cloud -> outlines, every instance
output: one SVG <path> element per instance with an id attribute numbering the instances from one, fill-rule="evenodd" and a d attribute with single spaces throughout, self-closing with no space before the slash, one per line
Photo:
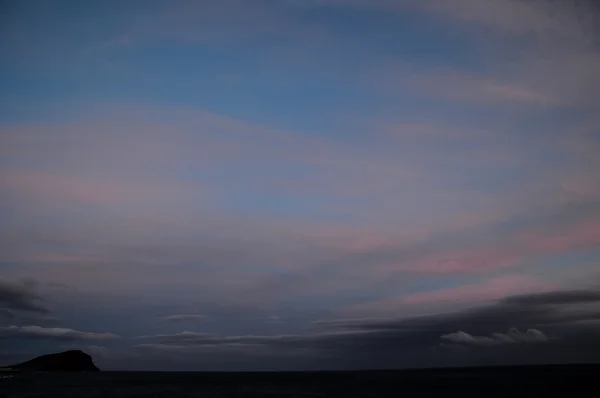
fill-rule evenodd
<path id="1" fill-rule="evenodd" d="M 12 313 L 9 311 L 20 311 L 33 312 L 43 314 L 49 313 L 49 310 L 39 303 L 43 299 L 34 292 L 31 285 L 23 282 L 16 282 L 0 276 L 0 306 L 5 307 L 6 313 Z"/>
<path id="2" fill-rule="evenodd" d="M 532 293 L 541 290 L 550 290 L 553 286 L 545 282 L 521 275 L 508 275 L 489 279 L 480 284 L 468 285 L 452 288 L 442 289 L 408 295 L 403 297 L 403 302 L 410 304 L 417 304 L 446 301 L 453 302 L 480 302 L 495 299 L 499 299 L 514 294 L 522 292 Z"/>
<path id="3" fill-rule="evenodd" d="M 167 316 L 160 318 L 164 321 L 170 322 L 191 321 L 198 320 L 202 320 L 206 318 L 204 315 L 198 314 L 177 314 L 173 315 Z"/>
<path id="4" fill-rule="evenodd" d="M 199 352 L 236 354 L 242 356 L 262 356 L 299 358 L 306 356 L 320 356 L 329 345 L 334 346 L 339 343 L 338 337 L 353 336 L 363 334 L 363 331 L 354 331 L 332 332 L 309 335 L 251 335 L 229 336 L 184 331 L 180 333 L 151 336 L 141 336 L 137 339 L 147 340 L 147 343 L 138 344 L 134 347 L 169 352 L 177 352 L 182 354 Z"/>
<path id="5" fill-rule="evenodd" d="M 362 368 L 396 366 L 426 366 L 523 363 L 550 363 L 559 359 L 573 361 L 596 361 L 600 359 L 599 323 L 592 322 L 600 318 L 600 301 L 596 290 L 575 290 L 508 297 L 493 304 L 447 313 L 402 318 L 337 320 L 315 322 L 308 334 L 296 335 L 224 336 L 188 331 L 179 333 L 138 337 L 148 342 L 140 344 L 140 348 L 159 351 L 176 352 L 180 355 L 197 350 L 208 350 L 212 352 L 238 352 L 239 356 L 272 355 L 274 359 L 279 352 L 293 357 L 294 352 L 302 353 L 302 358 L 311 357 L 324 368 Z M 480 350 L 469 351 L 439 350 L 441 342 L 447 345 L 477 346 Z M 571 306 L 592 302 L 594 306 L 578 313 L 568 313 Z M 496 330 L 509 330 L 502 334 Z"/>
<path id="6" fill-rule="evenodd" d="M 527 83 L 513 80 L 507 78 L 467 73 L 457 69 L 447 68 L 426 68 L 414 66 L 399 60 L 397 61 L 388 61 L 378 73 L 370 75 L 366 83 L 386 93 L 404 96 L 408 88 L 414 94 L 436 99 L 459 101 L 478 106 L 497 106 L 514 104 L 518 106 L 529 105 L 540 107 L 556 106 L 561 104 L 561 98 L 538 87 L 531 87 Z"/>
<path id="7" fill-rule="evenodd" d="M 0 327 L 0 338 L 5 339 L 37 339 L 44 340 L 67 341 L 100 340 L 109 340 L 118 338 L 117 335 L 110 333 L 102 333 L 84 332 L 66 328 L 47 328 L 33 325 L 31 326 L 13 326 Z"/>
<path id="8" fill-rule="evenodd" d="M 0 237 L 4 261 L 15 263 L 14 275 L 35 275 L 47 282 L 60 282 L 93 289 L 138 291 L 158 286 L 178 292 L 194 289 L 212 300 L 243 300 L 249 305 L 274 305 L 286 297 L 333 296 L 338 293 L 359 297 L 384 283 L 408 286 L 418 278 L 473 274 L 480 276 L 558 255 L 591 252 L 600 245 L 598 223 L 600 190 L 594 185 L 593 168 L 575 148 L 593 148 L 588 139 L 577 138 L 578 146 L 560 132 L 545 135 L 545 140 L 523 141 L 514 134 L 499 136 L 494 132 L 463 134 L 457 151 L 447 151 L 422 135 L 423 125 L 409 127 L 404 142 L 375 141 L 367 146 L 257 125 L 204 111 L 181 108 L 155 108 L 106 106 L 81 112 L 79 120 L 54 126 L 29 125 L 8 129 L 2 151 L 9 166 L 0 175 L 7 199 L 2 210 L 9 218 Z M 566 184 L 557 181 L 551 161 L 543 168 L 522 148 L 533 148 L 551 154 L 559 151 L 565 164 L 579 164 L 577 170 L 561 168 Z M 542 281 L 504 281 L 505 294 L 516 294 L 523 288 L 539 289 Z M 486 182 L 507 177 L 529 175 L 509 190 Z M 468 285 L 463 293 L 455 292 L 467 301 L 485 297 L 486 290 L 468 292 Z M 488 149 L 502 159 L 489 164 Z M 24 164 L 40 165 L 40 170 L 23 169 Z M 289 178 L 289 173 L 299 173 L 307 178 Z M 502 292 L 499 280 L 491 292 Z M 583 192 L 565 186 L 585 186 Z M 424 295 L 412 298 L 428 301 Z"/>
<path id="9" fill-rule="evenodd" d="M 438 274 L 468 272 L 502 268 L 517 265 L 524 260 L 543 257 L 558 253 L 592 250 L 600 245 L 600 236 L 596 221 L 589 221 L 590 214 L 596 214 L 599 202 L 594 200 L 590 203 L 582 203 L 553 206 L 551 211 L 542 210 L 527 212 L 500 223 L 493 222 L 449 234 L 434 235 L 420 241 L 405 243 L 376 245 L 349 255 L 346 259 L 346 264 L 363 263 L 371 263 L 371 267 L 386 267 L 391 270 L 404 270 L 419 273 Z"/>
<path id="10" fill-rule="evenodd" d="M 581 1 L 560 2 L 544 0 L 531 1 L 509 0 L 494 0 L 484 5 L 476 0 L 426 0 L 417 2 L 403 1 L 346 1 L 328 0 L 318 4 L 333 6 L 338 10 L 350 7 L 367 7 L 386 15 L 412 15 L 436 26 L 442 26 L 454 34 L 460 32 L 465 42 L 472 45 L 470 50 L 482 72 L 478 73 L 476 69 L 450 66 L 433 68 L 372 51 L 363 57 L 372 60 L 373 66 L 369 73 L 354 74 L 384 93 L 396 93 L 400 99 L 409 89 L 411 94 L 436 99 L 458 101 L 479 107 L 491 105 L 502 114 L 502 106 L 508 106 L 507 117 L 513 117 L 518 107 L 531 106 L 538 109 L 571 106 L 593 106 L 598 104 L 600 54 L 595 45 L 598 14 L 591 2 Z M 445 59 L 437 64 L 446 64 Z"/>
<path id="11" fill-rule="evenodd" d="M 298 339 L 295 335 L 268 336 L 227 336 L 225 337 L 212 334 L 185 331 L 180 333 L 151 336 L 141 336 L 137 338 L 151 340 L 155 344 L 170 346 L 220 346 L 218 345 L 231 346 L 264 345 L 278 344 L 276 342 L 284 343 L 290 340 Z"/>
<path id="12" fill-rule="evenodd" d="M 107 51 L 119 51 L 139 44 L 150 45 L 165 39 L 191 45 L 219 45 L 229 49 L 241 44 L 260 46 L 267 55 L 265 67 L 274 71 L 269 76 L 277 76 L 280 70 L 299 70 L 310 64 L 310 69 L 333 80 L 343 77 L 350 85 L 367 75 L 381 75 L 379 87 L 385 87 L 387 82 L 398 91 L 405 92 L 408 85 L 425 94 L 448 99 L 496 105 L 500 103 L 531 104 L 538 107 L 578 103 L 594 103 L 598 61 L 593 45 L 596 16 L 595 10 L 582 2 L 494 0 L 484 7 L 476 0 L 373 1 L 355 0 L 329 0 L 297 5 L 301 2 L 230 1 L 193 3 L 178 0 L 167 6 L 148 5 L 143 15 L 125 14 L 116 32 L 103 32 L 101 42 L 94 42 L 100 53 L 95 59 L 107 64 Z M 440 25 L 449 30 L 458 27 L 461 31 L 470 28 L 464 36 L 467 43 L 473 43 L 471 50 L 476 53 L 475 62 L 489 72 L 488 76 L 464 73 L 456 70 L 450 74 L 424 70 L 403 80 L 390 78 L 388 74 L 362 69 L 343 74 L 351 65 L 340 68 L 339 52 L 352 59 L 361 58 L 356 64 L 381 65 L 387 63 L 388 54 L 362 41 L 349 41 L 343 33 L 322 22 L 306 18 L 305 7 L 321 10 L 320 6 L 331 6 L 336 13 L 355 7 L 368 7 L 389 18 L 395 12 L 406 14 L 430 24 Z M 60 41 L 53 35 L 38 37 L 40 48 L 60 48 Z M 132 79 L 139 80 L 149 69 L 141 67 L 132 74 Z M 287 44 L 273 46 L 271 39 L 276 37 Z M 286 63 L 283 68 L 272 60 L 284 58 Z M 149 82 L 160 80 L 160 74 L 148 77 Z M 34 30 L 30 36 L 42 36 Z M 50 47 L 47 40 L 56 41 Z M 30 64 L 43 64 L 29 60 Z M 331 51 L 332 47 L 344 50 Z M 71 59 L 66 56 L 57 59 Z"/>
<path id="13" fill-rule="evenodd" d="M 138 180 L 136 185 L 132 186 L 129 181 L 120 181 L 114 178 L 109 180 L 85 178 L 67 173 L 58 173 L 35 171 L 13 171 L 0 171 L 0 184 L 6 189 L 42 203 L 46 201 L 69 203 L 83 203 L 98 206 L 123 205 L 151 200 L 162 201 L 173 200 L 176 190 L 183 188 L 180 186 L 157 185 L 151 182 Z"/>
<path id="14" fill-rule="evenodd" d="M 551 13 L 551 4 L 496 1 L 488 8 L 474 1 L 329 1 L 307 4 L 337 7 L 379 7 L 389 22 L 370 30 L 377 9 L 357 18 L 357 32 L 374 32 L 349 41 L 343 23 L 320 24 L 330 16 L 277 2 L 181 2 L 156 9 L 150 5 L 138 19 L 123 13 L 124 32 L 105 49 L 112 60 L 136 64 L 125 52 L 142 42 L 149 54 L 168 51 L 169 41 L 183 41 L 176 51 L 215 49 L 221 54 L 240 54 L 241 87 L 251 73 L 253 85 L 270 87 L 280 72 L 282 83 L 307 79 L 318 88 L 344 89 L 343 105 L 312 118 L 312 88 L 301 96 L 306 99 L 272 118 L 260 100 L 252 123 L 202 109 L 168 106 L 163 95 L 155 108 L 119 103 L 91 107 L 57 104 L 52 123 L 5 124 L 2 129 L 0 188 L 4 198 L 0 212 L 5 220 L 0 238 L 2 261 L 16 263 L 11 275 L 38 275 L 41 279 L 108 291 L 154 291 L 159 286 L 170 294 L 196 294 L 207 300 L 245 301 L 247 305 L 312 305 L 327 309 L 366 297 L 369 301 L 389 297 L 421 305 L 438 301 L 460 301 L 465 304 L 548 287 L 541 277 L 496 279 L 498 272 L 529 275 L 532 262 L 564 261 L 569 268 L 576 257 L 593 253 L 600 247 L 597 120 L 580 120 L 580 111 L 563 106 L 588 105 L 597 99 L 598 52 L 586 45 L 586 35 L 574 23 L 577 12 Z M 412 51 L 387 52 L 381 37 L 414 37 L 399 30 L 389 10 L 419 13 L 414 36 L 424 39 L 422 56 L 411 57 Z M 383 136 L 381 112 L 389 111 L 402 130 L 393 140 Z M 167 95 L 164 76 L 174 71 L 153 69 L 158 78 L 148 84 L 147 90 Z M 281 55 L 291 67 L 284 68 L 267 53 L 287 48 Z M 414 113 L 421 113 L 427 126 L 409 125 Z M 249 44 L 266 51 L 237 51 L 237 43 Z M 269 98 L 283 98 L 294 91 L 266 91 Z M 131 74 L 148 72 L 158 63 L 146 62 Z M 326 13 L 339 12 L 339 22 L 354 11 L 327 8 Z M 291 45 L 311 32 L 308 48 Z M 301 129 L 294 116 L 310 121 L 310 128 Z M 315 64 L 307 73 L 299 57 Z M 548 280 L 553 278 L 559 267 L 548 268 Z M 577 126 L 589 122 L 587 136 Z M 409 51 L 415 43 L 396 43 Z M 247 54 L 262 54 L 260 64 Z M 546 36 L 563 38 L 551 45 Z M 208 107 L 219 109 L 217 97 Z M 363 81 L 377 88 L 364 90 Z M 394 311 L 398 301 L 386 304 Z M 472 282 L 493 277 L 486 283 Z"/>
<path id="15" fill-rule="evenodd" d="M 0 308 L 0 317 L 11 319 L 13 319 L 16 317 L 15 313 L 8 309 L 2 308 Z"/>
<path id="16" fill-rule="evenodd" d="M 500 113 L 504 112 L 501 106 L 507 106 L 510 111 L 506 113 L 509 118 L 516 114 L 517 108 L 529 105 L 533 109 L 573 107 L 592 108 L 599 103 L 598 91 L 600 78 L 600 53 L 595 45 L 598 14 L 589 1 L 567 1 L 563 2 L 547 1 L 494 0 L 484 5 L 476 0 L 452 0 L 448 1 L 426 0 L 414 3 L 390 1 L 376 2 L 362 2 L 364 6 L 370 6 L 380 11 L 417 12 L 429 22 L 471 34 L 465 37 L 465 41 L 473 44 L 472 51 L 485 73 L 450 66 L 433 68 L 413 65 L 402 59 L 386 59 L 379 54 L 373 54 L 379 65 L 387 65 L 376 73 L 370 73 L 370 84 L 386 93 L 395 93 L 400 97 L 409 89 L 413 95 L 423 95 L 429 98 L 464 102 L 478 107 L 491 105 Z"/>
<path id="17" fill-rule="evenodd" d="M 592 281 L 592 269 L 577 266 L 582 258 L 592 265 L 600 246 L 600 163 L 596 116 L 600 62 L 592 24 L 598 15 L 573 2 L 492 0 L 484 6 L 476 0 L 329 0 L 288 2 L 231 0 L 143 5 L 118 12 L 102 6 L 66 25 L 36 7 L 12 7 L 3 48 L 14 50 L 9 65 L 16 81 L 40 81 L 57 71 L 55 86 L 89 87 L 86 95 L 48 105 L 46 99 L 8 101 L 14 123 L 1 125 L 0 220 L 1 274 L 12 277 L 34 275 L 44 282 L 60 282 L 108 295 L 115 293 L 234 304 L 281 315 L 284 321 L 260 326 L 276 333 L 290 333 L 289 310 L 335 312 L 356 305 L 372 316 L 382 310 L 400 316 L 441 306 L 469 306 L 510 295 L 572 286 L 571 278 Z M 48 311 L 36 288 L 0 280 L 0 314 L 12 324 L 48 325 L 34 319 L 24 323 L 20 311 L 35 315 Z M 175 307 L 148 315 L 153 327 L 202 326 L 227 329 L 218 322 L 202 325 L 193 308 Z M 431 335 L 431 341 L 461 330 L 482 338 L 510 328 L 559 328 L 552 317 L 548 324 L 503 323 L 494 329 L 478 331 L 457 323 Z M 161 61 L 200 52 L 214 53 L 200 74 L 193 61 L 176 64 Z M 154 107 L 123 103 L 92 104 L 100 91 L 112 98 L 140 98 Z M 234 343 L 215 335 L 207 340 L 220 347 L 243 343 L 271 347 L 274 341 L 245 338 Z M 311 346 L 313 339 L 285 337 L 278 344 Z M 564 302 L 535 305 L 538 311 L 553 311 Z M 237 84 L 222 91 L 224 76 L 235 76 Z M 112 20 L 98 29 L 87 17 Z M 200 92 L 206 110 L 181 105 L 196 103 Z M 233 333 L 268 333 L 253 329 Z M 323 340 L 357 338 L 338 335 Z M 578 323 L 579 310 L 568 315 Z M 15 45 L 16 32 L 24 45 Z M 381 127 L 393 123 L 395 132 Z"/>
<path id="18" fill-rule="evenodd" d="M 474 336 L 462 331 L 452 333 L 443 335 L 440 338 L 445 341 L 461 344 L 477 346 L 485 346 L 509 344 L 518 343 L 547 342 L 548 338 L 544 333 L 536 329 L 527 329 L 524 333 L 515 328 L 511 328 L 507 333 L 494 333 L 491 337 L 483 336 Z"/>
<path id="19" fill-rule="evenodd" d="M 585 2 L 555 2 L 546 0 L 536 1 L 504 0 L 494 0 L 485 5 L 475 0 L 453 0 L 449 1 L 427 0 L 419 3 L 427 11 L 440 14 L 450 18 L 494 29 L 507 34 L 522 35 L 534 34 L 536 39 L 543 38 L 569 38 L 575 36 L 580 39 L 584 36 L 593 33 L 589 30 L 594 19 L 589 17 L 589 13 L 594 13 Z"/>
<path id="20" fill-rule="evenodd" d="M 546 0 L 523 1 L 519 0 L 492 0 L 484 5 L 477 0 L 424 0 L 417 3 L 407 0 L 320 0 L 308 3 L 312 6 L 361 7 L 375 8 L 387 12 L 405 12 L 411 10 L 418 10 L 462 23 L 469 23 L 487 28 L 491 28 L 506 34 L 515 35 L 528 35 L 535 34 L 537 38 L 542 37 L 566 37 L 588 35 L 593 33 L 592 28 L 594 20 L 592 2 L 581 1 L 557 2 Z"/>
<path id="21" fill-rule="evenodd" d="M 600 290 L 566 290 L 564 291 L 552 291 L 533 295 L 531 294 L 517 295 L 503 299 L 503 302 L 512 305 L 536 305 L 540 306 L 547 305 L 554 305 L 594 303 L 600 302 Z"/>
<path id="22" fill-rule="evenodd" d="M 364 330 L 407 331 L 420 331 L 425 334 L 437 331 L 441 332 L 434 337 L 438 339 L 440 335 L 453 333 L 457 330 L 473 330 L 473 336 L 497 335 L 496 330 L 543 329 L 551 330 L 557 328 L 574 326 L 573 322 L 597 320 L 600 316 L 600 298 L 597 290 L 575 290 L 525 294 L 507 297 L 489 305 L 465 309 L 455 312 L 395 319 L 392 318 L 366 321 L 355 320 L 327 322 L 316 324 L 320 327 L 339 329 Z M 574 312 L 574 309 L 582 306 L 582 310 Z"/>
<path id="23" fill-rule="evenodd" d="M 346 314 L 366 314 L 370 315 L 381 314 L 394 314 L 402 310 L 423 308 L 425 306 L 434 306 L 447 305 L 462 306 L 488 302 L 521 293 L 528 294 L 552 290 L 556 288 L 553 284 L 536 277 L 517 274 L 511 274 L 487 278 L 478 283 L 465 284 L 460 286 L 426 291 L 365 302 L 345 308 L 341 311 Z"/>

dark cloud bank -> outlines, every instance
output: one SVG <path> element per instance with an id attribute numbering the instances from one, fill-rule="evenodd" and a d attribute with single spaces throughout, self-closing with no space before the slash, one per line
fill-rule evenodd
<path id="1" fill-rule="evenodd" d="M 340 320 L 315 322 L 306 335 L 254 336 L 221 336 L 192 332 L 139 337 L 136 348 L 150 355 L 163 356 L 173 361 L 179 358 L 182 364 L 213 358 L 220 358 L 222 363 L 244 363 L 261 368 L 294 369 L 353 369 L 399 367 L 468 366 L 549 363 L 600 362 L 600 290 L 576 290 L 508 297 L 493 304 L 458 312 L 397 319 L 373 320 Z M 263 358 L 258 363 L 251 358 Z"/>
<path id="2" fill-rule="evenodd" d="M 600 362 L 600 290 L 569 290 L 507 297 L 494 303 L 456 312 L 392 319 L 358 319 L 324 320 L 311 323 L 302 335 L 248 335 L 230 336 L 202 333 L 202 322 L 182 322 L 189 314 L 172 316 L 165 320 L 182 326 L 180 330 L 194 330 L 168 334 L 153 334 L 151 329 L 147 335 L 131 339 L 108 332 L 84 332 L 64 327 L 52 328 L 29 324 L 16 327 L 9 318 L 6 326 L 0 326 L 0 345 L 10 347 L 15 353 L 33 350 L 32 344 L 45 344 L 37 348 L 49 351 L 66 343 L 95 344 L 99 342 L 118 345 L 119 349 L 109 347 L 105 369 L 171 370 L 284 370 L 351 369 L 504 365 L 519 364 Z M 47 309 L 39 306 L 39 299 L 26 284 L 13 282 L 2 284 L 2 305 L 6 311 L 45 313 Z"/>
<path id="3" fill-rule="evenodd" d="M 23 281 L 12 281 L 0 276 L 0 316 L 12 318 L 15 312 L 26 312 L 42 314 L 46 314 L 50 311 L 42 305 L 42 298 L 33 291 L 33 282 Z"/>

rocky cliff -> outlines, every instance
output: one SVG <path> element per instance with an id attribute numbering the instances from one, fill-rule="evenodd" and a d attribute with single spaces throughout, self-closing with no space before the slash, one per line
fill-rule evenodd
<path id="1" fill-rule="evenodd" d="M 54 354 L 43 355 L 17 365 L 11 366 L 7 368 L 14 371 L 74 371 L 78 372 L 85 371 L 100 371 L 93 362 L 91 356 L 79 350 L 71 350 Z"/>

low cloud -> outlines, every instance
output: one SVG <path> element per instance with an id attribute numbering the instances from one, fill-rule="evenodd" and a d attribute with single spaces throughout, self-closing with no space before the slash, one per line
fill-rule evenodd
<path id="1" fill-rule="evenodd" d="M 84 332 L 66 328 L 46 328 L 39 326 L 16 326 L 12 325 L 7 327 L 0 327 L 0 339 L 35 339 L 63 341 L 80 341 L 109 340 L 118 338 L 117 335 L 110 333 L 104 333 Z"/>
<path id="2" fill-rule="evenodd" d="M 205 318 L 205 316 L 200 314 L 177 314 L 173 315 L 162 317 L 161 320 L 169 322 L 170 322 L 193 321 L 206 319 Z"/>
<path id="3" fill-rule="evenodd" d="M 270 355 L 274 358 L 293 358 L 295 354 L 304 359 L 313 358 L 312 368 L 368 368 L 470 365 L 477 364 L 493 365 L 523 363 L 583 362 L 600 360 L 600 295 L 594 289 L 573 291 L 561 291 L 509 297 L 493 304 L 455 312 L 405 318 L 336 320 L 316 322 L 306 335 L 225 336 L 189 331 L 179 333 L 138 337 L 143 342 L 135 347 L 158 352 L 182 355 L 201 352 L 237 354 L 243 357 L 258 355 Z M 465 347 L 477 347 L 477 350 L 439 350 L 442 346 Z M 502 347 L 501 354 L 495 347 Z M 508 330 L 504 334 L 497 330 Z M 295 368 L 290 361 L 289 368 Z"/>
<path id="4" fill-rule="evenodd" d="M 49 310 L 39 303 L 43 300 L 33 290 L 32 283 L 25 281 L 12 281 L 4 277 L 0 277 L 0 309 L 3 309 L 2 313 L 9 314 L 9 315 L 14 311 L 24 311 L 44 314 L 49 313 Z"/>
<path id="5" fill-rule="evenodd" d="M 442 335 L 441 339 L 448 342 L 473 346 L 487 346 L 508 344 L 521 343 L 546 342 L 548 341 L 548 337 L 542 332 L 536 329 L 529 329 L 524 332 L 522 332 L 515 328 L 511 328 L 507 333 L 495 333 L 491 336 L 474 336 L 463 331 L 458 331 L 453 333 Z"/>
<path id="6" fill-rule="evenodd" d="M 503 300 L 504 303 L 512 305 L 560 305 L 571 304 L 594 303 L 600 302 L 600 290 L 564 290 L 532 295 L 520 295 L 509 297 Z"/>
<path id="7" fill-rule="evenodd" d="M 215 346 L 286 346 L 293 347 L 294 343 L 302 341 L 305 337 L 296 335 L 284 335 L 262 336 L 247 335 L 241 336 L 222 336 L 211 334 L 186 331 L 180 333 L 151 336 L 140 336 L 139 339 L 150 340 L 153 344 L 172 347 Z"/>
<path id="8" fill-rule="evenodd" d="M 296 356 L 301 357 L 311 356 L 315 358 L 320 358 L 340 349 L 344 350 L 351 349 L 353 341 L 361 341 L 359 336 L 371 333 L 368 331 L 350 330 L 342 331 L 328 331 L 303 335 L 286 334 L 276 335 L 249 335 L 227 336 L 186 331 L 179 333 L 150 336 L 141 336 L 137 338 L 144 342 L 135 346 L 139 348 L 170 352 L 180 352 L 184 355 L 191 352 L 224 353 L 232 353 L 242 356 L 271 356 L 275 358 L 284 356 L 292 358 Z"/>
<path id="9" fill-rule="evenodd" d="M 3 308 L 0 308 L 0 318 L 4 318 L 13 319 L 17 316 L 11 310 Z"/>

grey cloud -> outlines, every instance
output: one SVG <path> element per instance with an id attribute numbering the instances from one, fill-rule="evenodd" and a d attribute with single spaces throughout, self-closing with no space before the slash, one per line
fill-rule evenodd
<path id="1" fill-rule="evenodd" d="M 66 328 L 47 328 L 35 325 L 29 326 L 13 326 L 0 327 L 0 339 L 42 339 L 62 341 L 106 340 L 115 339 L 119 336 L 111 333 L 104 333 L 84 332 Z"/>
<path id="2" fill-rule="evenodd" d="M 2 308 L 0 308 L 0 317 L 3 318 L 13 319 L 16 317 L 15 313 L 8 309 Z"/>
<path id="3" fill-rule="evenodd" d="M 40 313 L 49 313 L 49 310 L 40 304 L 42 298 L 35 293 L 31 282 L 27 281 L 16 282 L 0 276 L 0 308 L 15 311 L 24 311 Z"/>
<path id="4" fill-rule="evenodd" d="M 301 339 L 301 337 L 292 335 L 270 336 L 220 336 L 212 334 L 199 333 L 186 331 L 180 333 L 154 336 L 141 336 L 140 339 L 151 340 L 156 345 L 162 345 L 170 347 L 203 346 L 261 345 L 265 345 L 269 346 Z"/>
<path id="5" fill-rule="evenodd" d="M 544 333 L 536 329 L 529 329 L 524 332 L 522 332 L 515 328 L 511 328 L 507 333 L 495 333 L 491 336 L 474 336 L 463 331 L 458 331 L 453 333 L 442 335 L 441 339 L 449 342 L 477 346 L 483 346 L 509 344 L 518 343 L 547 342 L 548 338 Z"/>
<path id="6" fill-rule="evenodd" d="M 600 290 L 578 290 L 576 291 L 560 291 L 550 292 L 533 295 L 522 295 L 509 297 L 503 300 L 504 303 L 516 305 L 546 305 L 587 303 L 600 302 Z"/>
<path id="7" fill-rule="evenodd" d="M 444 366 L 482 364 L 506 364 L 540 362 L 583 362 L 600 360 L 600 297 L 594 300 L 594 291 L 583 290 L 511 297 L 491 305 L 450 313 L 396 319 L 317 321 L 309 334 L 301 335 L 246 336 L 222 336 L 188 331 L 180 333 L 140 337 L 145 343 L 138 345 L 148 349 L 178 352 L 185 356 L 186 350 L 237 351 L 242 355 L 266 354 L 276 356 L 282 352 L 289 355 L 310 356 L 316 361 L 310 366 L 320 368 L 371 368 L 417 366 Z M 575 303 L 588 303 L 588 308 L 575 316 L 564 310 Z M 444 350 L 447 345 L 458 347 L 477 347 L 477 350 Z M 502 330 L 509 330 L 505 333 L 498 333 Z"/>
<path id="8" fill-rule="evenodd" d="M 164 321 L 172 322 L 187 321 L 201 320 L 205 319 L 205 316 L 200 314 L 174 314 L 176 315 L 172 315 L 161 318 Z"/>
<path id="9" fill-rule="evenodd" d="M 149 339 L 158 344 L 162 344 L 175 346 L 206 345 L 230 345 L 234 344 L 278 346 L 291 348 L 295 346 L 309 346 L 316 342 L 324 342 L 334 340 L 340 336 L 356 335 L 366 333 L 359 331 L 354 331 L 332 332 L 305 336 L 299 335 L 282 335 L 260 336 L 249 335 L 243 336 L 224 336 L 186 331 L 180 333 L 164 335 L 150 336 L 140 336 L 139 339 Z"/>
<path id="10" fill-rule="evenodd" d="M 503 299 L 492 305 L 464 310 L 459 312 L 415 317 L 400 319 L 374 320 L 367 321 L 353 320 L 347 321 L 341 320 L 333 322 L 331 327 L 354 329 L 402 330 L 406 329 L 439 330 L 448 333 L 458 330 L 469 330 L 473 333 L 482 334 L 491 334 L 499 330 L 505 330 L 514 327 L 518 329 L 552 325 L 563 325 L 576 322 L 600 319 L 600 290 L 573 290 L 555 292 L 513 296 Z M 588 305 L 587 311 L 569 312 L 563 311 L 570 306 L 578 303 Z"/>

